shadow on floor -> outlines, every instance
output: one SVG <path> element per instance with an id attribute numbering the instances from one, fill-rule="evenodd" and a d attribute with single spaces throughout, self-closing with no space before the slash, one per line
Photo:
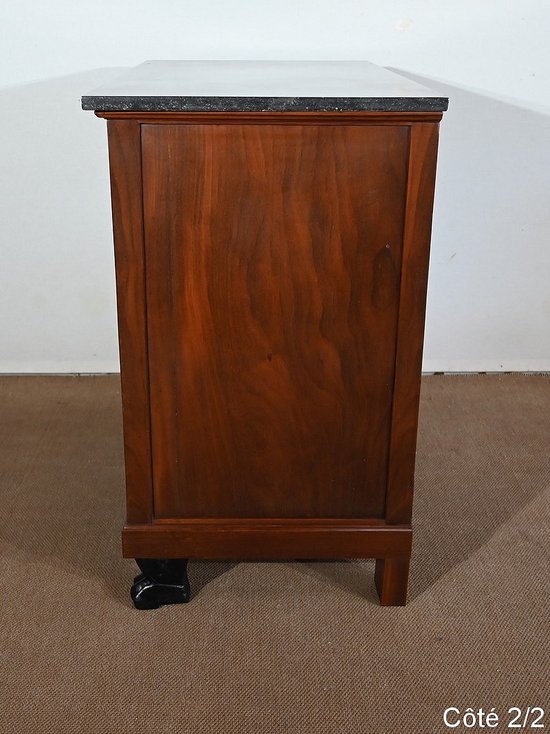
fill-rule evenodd
<path id="1" fill-rule="evenodd" d="M 54 569 L 62 568 L 85 579 L 99 578 L 112 596 L 129 605 L 129 588 L 138 570 L 133 560 L 122 560 L 120 536 L 124 520 L 124 481 L 119 376 L 113 375 L 97 377 L 0 377 L 0 402 L 2 406 L 0 476 L 2 483 L 2 502 L 0 506 L 0 530 L 2 540 L 42 563 L 50 563 Z M 189 572 L 194 596 L 217 577 L 236 565 L 228 562 L 190 563 Z"/>

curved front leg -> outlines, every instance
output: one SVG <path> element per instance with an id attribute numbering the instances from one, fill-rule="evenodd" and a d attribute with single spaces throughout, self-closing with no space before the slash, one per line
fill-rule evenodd
<path id="1" fill-rule="evenodd" d="M 135 558 L 136 562 L 142 573 L 135 577 L 131 592 L 131 597 L 137 609 L 154 609 L 164 605 L 185 603 L 190 600 L 190 587 L 187 575 L 187 559 L 149 559 Z"/>

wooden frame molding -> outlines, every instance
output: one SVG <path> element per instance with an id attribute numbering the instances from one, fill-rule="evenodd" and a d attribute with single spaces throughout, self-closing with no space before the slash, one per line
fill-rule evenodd
<path id="1" fill-rule="evenodd" d="M 142 523 L 151 522 L 153 515 L 153 501 L 147 324 L 146 312 L 145 259 L 143 220 L 141 153 L 141 126 L 137 121 L 123 120 L 108 124 L 108 130 L 112 209 L 116 273 L 117 303 L 123 413 L 127 516 L 129 522 Z"/>
<path id="2" fill-rule="evenodd" d="M 198 112 L 111 112 L 95 111 L 96 116 L 110 120 L 126 120 L 146 124 L 150 123 L 159 124 L 198 124 L 202 125 L 217 124 L 234 124 L 238 125 L 247 124 L 315 125 L 326 124 L 334 125 L 351 124 L 378 124 L 407 125 L 420 122 L 437 122 L 441 120 L 442 112 L 401 112 L 397 113 L 381 112 L 255 112 L 214 112 L 210 113 Z"/>
<path id="3" fill-rule="evenodd" d="M 411 523 L 412 510 L 423 344 L 433 202 L 435 183 L 438 137 L 438 124 L 418 124 L 411 127 L 405 225 L 404 230 L 395 368 L 394 387 L 385 516 L 388 523 Z"/>
<path id="4" fill-rule="evenodd" d="M 412 544 L 412 529 L 406 526 L 389 526 L 382 522 L 363 520 L 258 520 L 252 518 L 233 520 L 189 520 L 178 522 L 166 522 L 149 525 L 127 525 L 123 531 L 123 557 L 177 558 L 233 559 L 336 558 L 409 558 Z"/>

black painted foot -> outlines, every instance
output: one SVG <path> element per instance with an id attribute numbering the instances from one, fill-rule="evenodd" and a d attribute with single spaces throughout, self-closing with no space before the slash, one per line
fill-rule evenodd
<path id="1" fill-rule="evenodd" d="M 136 558 L 136 562 L 142 573 L 135 577 L 131 592 L 131 597 L 137 609 L 155 609 L 163 605 L 185 603 L 190 600 L 190 587 L 187 575 L 187 559 L 146 559 Z"/>

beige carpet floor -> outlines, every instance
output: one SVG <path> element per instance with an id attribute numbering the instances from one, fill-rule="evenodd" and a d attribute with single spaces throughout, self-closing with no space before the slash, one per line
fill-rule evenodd
<path id="1" fill-rule="evenodd" d="M 8 377 L 0 379 L 0 731 L 4 734 L 162 734 L 166 733 L 229 734 L 384 734 L 445 732 L 441 712 L 449 706 L 495 709 L 505 719 L 509 706 L 549 706 L 550 622 L 550 380 L 549 376 L 431 376 L 424 380 L 418 457 L 414 547 L 409 606 L 405 608 L 380 608 L 376 601 L 371 562 L 309 563 L 191 563 L 189 568 L 194 598 L 190 604 L 147 612 L 133 610 L 128 595 L 135 564 L 120 557 L 119 531 L 123 521 L 123 476 L 119 385 L 117 377 Z"/>

